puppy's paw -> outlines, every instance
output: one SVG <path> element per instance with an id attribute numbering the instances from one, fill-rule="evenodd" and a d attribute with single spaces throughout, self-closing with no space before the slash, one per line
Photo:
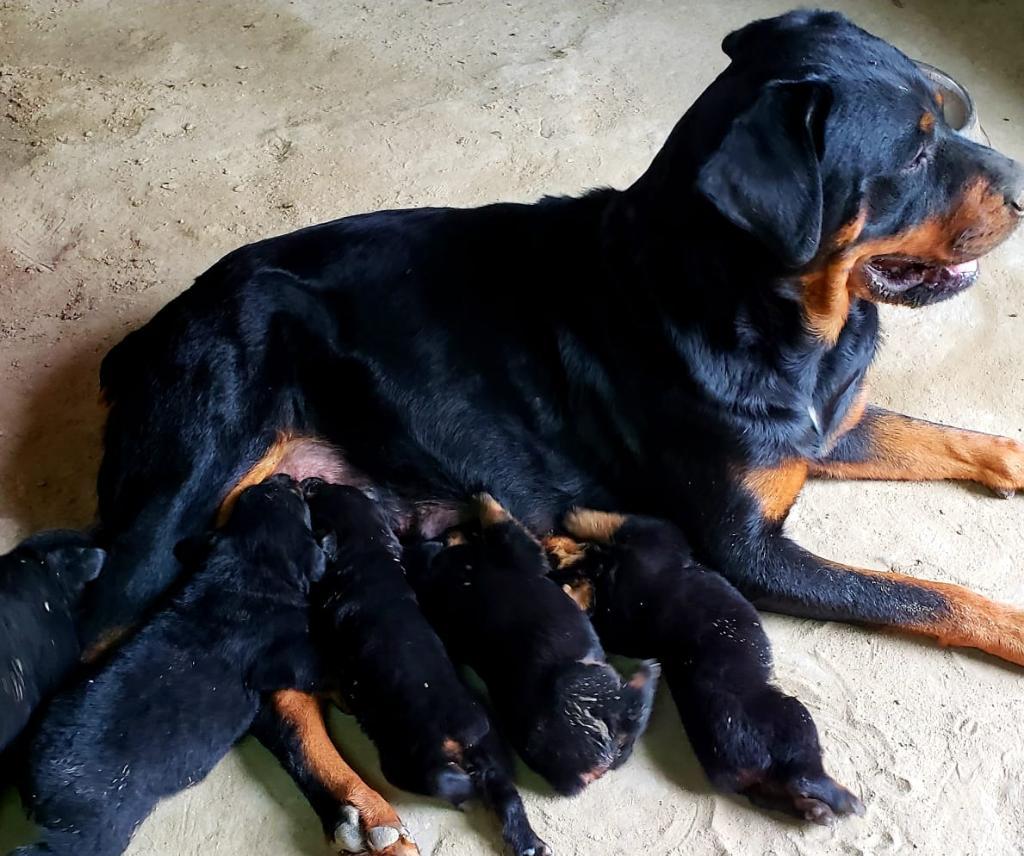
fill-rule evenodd
<path id="1" fill-rule="evenodd" d="M 795 778 L 784 782 L 767 779 L 751 786 L 743 792 L 755 805 L 784 812 L 819 825 L 833 825 L 839 818 L 851 815 L 863 815 L 865 810 L 862 801 L 851 792 L 826 774 Z"/>

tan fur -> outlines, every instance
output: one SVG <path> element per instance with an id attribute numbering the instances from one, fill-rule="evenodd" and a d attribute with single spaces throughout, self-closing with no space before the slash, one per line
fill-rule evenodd
<path id="1" fill-rule="evenodd" d="M 836 478 L 922 481 L 947 479 L 975 481 L 1001 493 L 1024 489 L 1024 445 L 1013 439 L 939 425 L 893 413 L 884 413 L 876 417 L 870 435 L 871 457 L 862 462 L 813 462 L 810 469 L 814 475 Z"/>
<path id="2" fill-rule="evenodd" d="M 808 462 L 802 459 L 790 459 L 775 467 L 753 469 L 745 474 L 742 481 L 744 488 L 756 498 L 766 519 L 773 522 L 781 521 L 787 516 L 806 480 L 808 473 Z"/>
<path id="3" fill-rule="evenodd" d="M 834 345 L 847 319 L 851 300 L 855 297 L 870 300 L 877 300 L 865 283 L 863 265 L 875 256 L 898 254 L 926 260 L 938 264 L 951 264 L 960 259 L 982 256 L 1003 241 L 1017 225 L 1017 217 L 1010 212 L 1002 193 L 994 189 L 982 178 L 965 187 L 955 207 L 945 215 L 929 219 L 898 234 L 858 243 L 866 218 L 866 212 L 862 211 L 839 231 L 827 248 L 802 277 L 804 314 L 809 329 L 824 342 Z"/>
<path id="4" fill-rule="evenodd" d="M 568 532 L 581 540 L 602 543 L 610 543 L 627 519 L 624 515 L 588 509 L 574 509 L 565 517 L 563 524 Z"/>
<path id="5" fill-rule="evenodd" d="M 273 694 L 271 702 L 280 716 L 294 728 L 299 740 L 304 760 L 310 772 L 339 803 L 352 805 L 358 810 L 364 831 L 381 826 L 404 829 L 397 814 L 387 801 L 365 783 L 340 755 L 327 730 L 321 703 L 314 697 L 297 691 L 286 690 Z M 420 852 L 415 844 L 402 835 L 398 841 L 384 850 L 375 852 L 375 856 L 414 856 Z"/>
<path id="6" fill-rule="evenodd" d="M 586 554 L 586 546 L 569 537 L 560 535 L 551 535 L 541 539 L 541 544 L 556 569 L 563 569 L 582 560 Z"/>

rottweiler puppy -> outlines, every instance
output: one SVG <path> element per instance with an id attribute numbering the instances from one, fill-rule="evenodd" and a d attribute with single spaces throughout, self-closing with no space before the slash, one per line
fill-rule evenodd
<path id="1" fill-rule="evenodd" d="M 295 484 L 285 477 L 278 477 L 244 492 L 225 528 L 198 542 L 183 545 L 178 553 L 197 569 L 182 591 L 133 638 L 124 644 L 96 674 L 56 697 L 43 716 L 30 744 L 25 798 L 45 834 L 43 842 L 19 852 L 95 856 L 122 853 L 136 828 L 159 801 L 202 779 L 248 729 L 259 708 L 261 692 L 290 687 L 312 688 L 319 667 L 308 636 L 308 590 L 325 568 L 324 554 L 311 532 L 308 510 Z"/>
<path id="2" fill-rule="evenodd" d="M 511 760 L 487 713 L 461 681 L 440 639 L 422 614 L 400 563 L 400 548 L 381 507 L 358 489 L 311 478 L 302 482 L 316 531 L 333 536 L 326 573 L 314 597 L 314 629 L 318 643 L 331 657 L 344 700 L 378 748 L 383 772 L 393 784 L 411 791 L 445 799 L 457 806 L 477 796 L 500 816 L 505 840 L 515 856 L 545 856 L 551 852 L 530 827 L 522 801 L 514 786 Z"/>
<path id="3" fill-rule="evenodd" d="M 626 682 L 607 662 L 599 638 L 587 618 L 547 575 L 548 565 L 540 544 L 489 495 L 481 495 L 476 501 L 479 528 L 462 527 L 448 531 L 445 544 L 428 542 L 409 548 L 408 572 L 424 609 L 456 659 L 474 669 L 485 682 L 504 731 L 524 760 L 562 794 L 571 795 L 628 758 L 634 743 L 647 725 L 659 671 L 654 663 L 646 663 Z"/>
<path id="4" fill-rule="evenodd" d="M 100 573 L 105 555 L 85 533 L 71 530 L 52 530 L 29 537 L 0 559 L 0 752 L 13 741 L 24 727 L 36 706 L 54 690 L 81 652 L 73 614 L 85 586 Z"/>
<path id="5" fill-rule="evenodd" d="M 726 579 L 696 562 L 684 533 L 670 523 L 653 518 L 577 510 L 565 517 L 564 528 L 583 544 L 556 537 L 545 542 L 555 568 L 553 576 L 590 615 L 604 643 L 615 652 L 638 657 L 658 657 L 696 755 L 715 788 L 744 795 L 757 805 L 784 811 L 814 822 L 828 825 L 839 816 L 863 812 L 861 801 L 825 773 L 817 730 L 807 708 L 772 683 L 772 650 L 756 610 Z"/>

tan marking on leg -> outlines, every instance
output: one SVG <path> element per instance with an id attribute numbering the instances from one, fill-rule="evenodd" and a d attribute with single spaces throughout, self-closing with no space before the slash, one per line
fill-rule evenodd
<path id="1" fill-rule="evenodd" d="M 802 459 L 792 459 L 784 462 L 775 467 L 754 469 L 747 472 L 742 479 L 743 486 L 758 502 L 765 518 L 772 522 L 779 522 L 785 519 L 804 484 L 808 474 L 808 463 Z"/>
<path id="2" fill-rule="evenodd" d="M 507 510 L 502 507 L 489 493 L 481 493 L 474 497 L 474 501 L 476 508 L 476 515 L 484 528 L 511 521 L 512 517 Z"/>
<path id="3" fill-rule="evenodd" d="M 942 645 L 975 648 L 1009 662 L 1024 666 L 1024 610 L 993 601 L 963 587 L 954 584 L 912 578 L 902 574 L 861 569 L 835 563 L 829 563 L 841 569 L 862 575 L 885 579 L 904 585 L 916 586 L 939 595 L 946 604 L 948 612 L 945 616 L 923 618 L 918 622 L 908 622 L 893 628 L 934 638 Z"/>
<path id="4" fill-rule="evenodd" d="M 594 588 L 592 583 L 584 577 L 562 585 L 563 592 L 574 601 L 581 610 L 586 613 L 590 612 L 594 604 Z"/>
<path id="5" fill-rule="evenodd" d="M 618 531 L 627 521 L 627 517 L 621 514 L 600 511 L 589 509 L 575 509 L 565 516 L 563 524 L 567 531 L 579 540 L 606 543 L 611 542 Z"/>
<path id="6" fill-rule="evenodd" d="M 881 412 L 872 416 L 873 421 L 869 429 L 869 455 L 866 460 L 851 462 L 816 461 L 811 463 L 811 472 L 815 475 L 835 478 L 921 481 L 936 480 L 964 480 L 978 482 L 997 492 L 1006 494 L 1024 488 L 1024 444 L 1013 439 L 939 425 L 892 413 Z"/>
<path id="7" fill-rule="evenodd" d="M 586 546 L 569 537 L 560 535 L 552 535 L 541 538 L 541 544 L 555 568 L 560 570 L 568 567 L 584 559 L 586 554 Z"/>
<path id="8" fill-rule="evenodd" d="M 445 541 L 446 547 L 451 547 L 464 545 L 468 542 L 465 534 L 458 530 L 453 530 L 446 536 Z"/>
<path id="9" fill-rule="evenodd" d="M 345 762 L 327 731 L 322 704 L 313 696 L 293 690 L 275 692 L 271 702 L 282 718 L 295 728 L 308 769 L 323 786 L 339 803 L 352 805 L 358 810 L 363 828 L 368 831 L 382 826 L 404 831 L 404 826 L 392 806 L 364 782 L 356 772 Z M 375 851 L 375 856 L 413 856 L 420 852 L 415 844 L 402 833 L 399 839 L 382 850 Z"/>

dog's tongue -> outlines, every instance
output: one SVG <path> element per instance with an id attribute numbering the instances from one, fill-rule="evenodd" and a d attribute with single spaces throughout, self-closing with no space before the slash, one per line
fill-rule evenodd
<path id="1" fill-rule="evenodd" d="M 957 275 L 968 275 L 977 272 L 978 268 L 978 262 L 976 259 L 954 265 L 947 266 L 946 269 L 949 273 Z"/>

